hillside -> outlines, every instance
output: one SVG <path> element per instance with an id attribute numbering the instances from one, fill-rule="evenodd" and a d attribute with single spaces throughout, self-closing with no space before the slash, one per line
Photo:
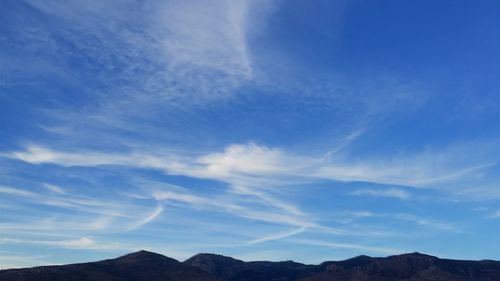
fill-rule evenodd
<path id="1" fill-rule="evenodd" d="M 470 261 L 445 259 L 418 253 L 405 254 L 380 258 L 361 256 L 341 261 L 329 261 L 316 265 L 308 265 L 290 261 L 278 262 L 258 261 L 246 262 L 229 257 L 212 254 L 198 254 L 183 262 L 158 254 L 146 251 L 140 251 L 113 259 L 87 263 L 2 270 L 0 272 L 0 281 L 153 281 L 157 280 L 168 281 L 369 281 L 500 281 L 500 261 Z"/>

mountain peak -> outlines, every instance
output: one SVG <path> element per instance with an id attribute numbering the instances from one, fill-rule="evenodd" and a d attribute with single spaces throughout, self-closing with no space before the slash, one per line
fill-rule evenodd
<path id="1" fill-rule="evenodd" d="M 145 250 L 138 250 L 140 251 L 133 252 L 120 257 L 118 258 L 129 257 L 139 258 L 150 257 L 166 257 L 162 255 L 157 253 Z"/>
<path id="2" fill-rule="evenodd" d="M 112 260 L 107 260 L 110 261 L 126 263 L 147 262 L 158 261 L 172 263 L 179 263 L 179 261 L 157 253 L 145 250 L 139 250 L 141 251 L 134 252 L 124 255 Z"/>
<path id="3" fill-rule="evenodd" d="M 227 256 L 217 254 L 209 253 L 199 253 L 184 261 L 186 263 L 190 264 L 204 262 L 204 263 L 208 262 L 215 263 L 243 263 L 243 261 Z"/>
<path id="4" fill-rule="evenodd" d="M 371 260 L 374 258 L 366 255 L 360 255 L 352 258 L 350 259 L 352 260 Z"/>
<path id="5" fill-rule="evenodd" d="M 200 253 L 184 261 L 184 263 L 197 268 L 205 272 L 219 276 L 225 279 L 230 279 L 246 267 L 245 262 L 231 257 L 216 254 L 206 253 Z"/>
<path id="6" fill-rule="evenodd" d="M 391 256 L 392 257 L 406 257 L 423 258 L 428 258 L 437 259 L 437 257 L 430 255 L 425 254 L 418 252 L 410 252 L 412 253 L 407 253 L 399 255 Z"/>
<path id="7" fill-rule="evenodd" d="M 153 252 L 145 250 L 141 249 L 143 250 L 141 250 L 127 254 L 128 255 L 160 255 L 160 254 Z"/>

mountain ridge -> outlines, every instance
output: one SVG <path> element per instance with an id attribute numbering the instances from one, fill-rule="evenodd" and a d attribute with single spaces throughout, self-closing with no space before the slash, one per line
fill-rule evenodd
<path id="1" fill-rule="evenodd" d="M 490 260 L 461 260 L 445 259 L 416 252 L 384 257 L 372 257 L 364 255 L 338 261 L 326 261 L 316 265 L 299 263 L 291 260 L 278 262 L 262 261 L 244 261 L 227 256 L 208 253 L 197 254 L 183 261 L 178 260 L 153 252 L 142 250 L 111 259 L 91 262 L 62 265 L 43 266 L 28 268 L 0 270 L 0 281 L 144 281 L 166 280 L 171 281 L 369 281 L 496 281 L 500 280 L 500 261 Z"/>

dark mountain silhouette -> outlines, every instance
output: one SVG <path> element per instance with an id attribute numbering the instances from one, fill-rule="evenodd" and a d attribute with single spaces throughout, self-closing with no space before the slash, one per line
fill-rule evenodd
<path id="1" fill-rule="evenodd" d="M 261 261 L 247 262 L 224 256 L 211 254 L 199 254 L 183 262 L 207 272 L 224 280 L 233 281 L 260 281 L 283 280 L 293 280 L 310 275 L 317 272 L 317 266 L 298 263 L 292 261 L 276 262 Z"/>
<path id="2" fill-rule="evenodd" d="M 220 280 L 201 270 L 162 255 L 145 251 L 140 251 L 117 258 L 95 262 L 57 266 L 46 266 L 23 269 L 18 269 L 4 270 L 0 271 L 0 280 L 3 281 L 108 281 L 152 281 L 157 280 L 174 281 L 178 280 L 189 281 L 213 281 Z"/>
<path id="3" fill-rule="evenodd" d="M 500 261 L 485 260 L 481 261 L 470 261 L 443 259 L 419 253 L 414 253 L 378 258 L 366 256 L 360 256 L 341 261 L 332 261 L 324 262 L 318 265 L 307 265 L 291 261 L 277 262 L 260 261 L 246 262 L 229 257 L 212 254 L 198 254 L 183 262 L 154 253 L 145 251 L 141 251 L 116 258 L 95 262 L 55 266 L 46 266 L 22 269 L 0 270 L 0 281 L 180 281 L 500 281 Z"/>

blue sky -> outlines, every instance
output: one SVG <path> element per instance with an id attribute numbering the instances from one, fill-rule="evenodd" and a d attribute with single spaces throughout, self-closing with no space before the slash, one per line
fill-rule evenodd
<path id="1" fill-rule="evenodd" d="M 270 0 L 200 1 L 6 1 L 0 2 L 0 264 L 2 268 L 78 262 L 107 258 L 144 248 L 182 260 L 199 252 L 212 252 L 249 260 L 294 260 L 311 263 L 363 254 L 381 256 L 417 251 L 449 258 L 472 259 L 500 259 L 500 96 L 500 1 L 488 1 L 360 1 L 274 1 Z"/>

